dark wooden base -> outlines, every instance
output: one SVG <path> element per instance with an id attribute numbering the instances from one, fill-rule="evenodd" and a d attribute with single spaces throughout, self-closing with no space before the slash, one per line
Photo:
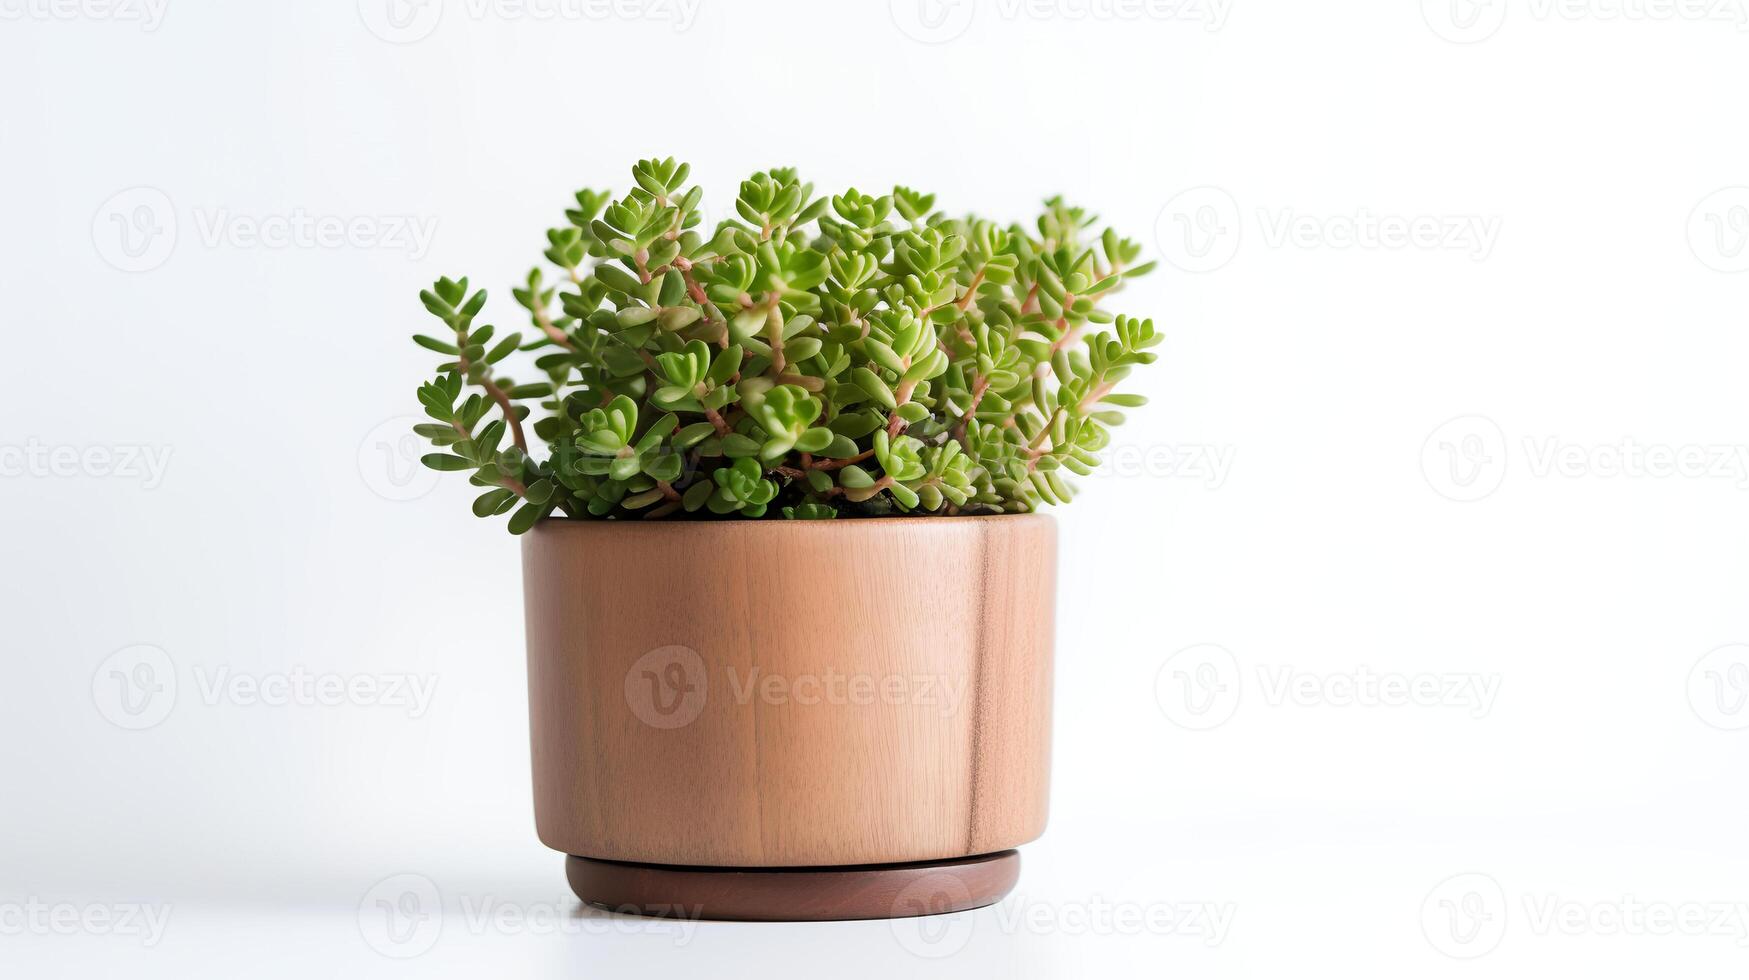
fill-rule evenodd
<path id="1" fill-rule="evenodd" d="M 709 868 L 626 863 L 567 855 L 567 878 L 575 894 L 586 903 L 612 911 L 672 918 L 754 921 L 810 921 L 896 918 L 961 911 L 989 905 L 1006 896 L 1018 880 L 1019 854 L 1013 849 L 969 858 L 904 864 L 803 868 Z"/>

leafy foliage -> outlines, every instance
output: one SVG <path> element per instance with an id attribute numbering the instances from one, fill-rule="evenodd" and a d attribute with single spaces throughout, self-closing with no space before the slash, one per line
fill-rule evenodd
<path id="1" fill-rule="evenodd" d="M 547 231 L 546 259 L 557 269 L 553 285 L 539 267 L 512 294 L 532 320 L 529 337 L 474 324 L 487 298 L 465 280 L 440 279 L 420 297 L 445 330 L 414 341 L 448 358 L 417 394 L 430 421 L 415 428 L 438 449 L 423 459 L 433 469 L 471 471 L 479 517 L 510 513 L 510 531 L 521 534 L 542 517 L 723 516 L 817 519 L 848 515 L 1021 512 L 1070 499 L 1065 473 L 1087 474 L 1125 410 L 1146 400 L 1113 390 L 1161 339 L 1152 323 L 1102 311 L 1100 301 L 1154 264 L 1135 265 L 1141 246 L 1108 230 L 1091 235 L 1095 217 L 1052 197 L 1032 230 L 934 211 L 934 196 L 901 187 L 877 198 L 855 190 L 820 198 L 788 168 L 756 173 L 741 184 L 732 219 L 706 231 L 687 165 L 670 159 L 638 161 L 626 196 L 579 190 L 565 226 Z M 498 366 L 516 351 L 534 352 L 539 381 L 515 383 Z M 528 428 L 547 458 L 531 456 Z"/>

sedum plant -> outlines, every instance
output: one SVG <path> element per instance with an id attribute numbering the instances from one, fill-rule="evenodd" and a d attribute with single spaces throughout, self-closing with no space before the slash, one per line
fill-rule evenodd
<path id="1" fill-rule="evenodd" d="M 547 271 L 536 267 L 512 294 L 531 320 L 530 333 L 502 333 L 478 321 L 487 297 L 465 279 L 440 279 L 420 297 L 444 329 L 413 339 L 446 359 L 417 395 L 431 421 L 415 428 L 437 448 L 422 461 L 437 470 L 467 471 L 483 491 L 472 508 L 481 517 L 510 513 L 509 530 L 520 534 L 542 518 L 786 517 L 1023 512 L 1070 499 L 1065 473 L 1089 473 L 1123 412 L 1145 400 L 1114 389 L 1160 340 L 1151 321 L 1106 313 L 1101 301 L 1154 264 L 1136 264 L 1141 246 L 1108 230 L 1093 234 L 1095 217 L 1052 197 L 1032 229 L 934 211 L 934 197 L 902 186 L 877 197 L 853 189 L 825 198 L 785 167 L 754 174 L 740 185 L 732 219 L 705 228 L 687 165 L 670 159 L 638 161 L 626 196 L 581 190 L 564 226 L 547 231 Z M 503 366 L 519 350 L 536 354 L 530 380 L 512 381 Z"/>

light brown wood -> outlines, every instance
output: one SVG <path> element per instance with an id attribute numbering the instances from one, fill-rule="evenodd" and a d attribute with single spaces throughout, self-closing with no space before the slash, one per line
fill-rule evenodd
<path id="1" fill-rule="evenodd" d="M 546 521 L 527 534 L 523 545 L 537 833 L 545 844 L 568 854 L 607 860 L 723 867 L 795 867 L 919 862 L 988 854 L 1033 840 L 1044 830 L 1047 806 L 1056 526 L 1046 515 L 813 521 L 635 522 Z"/>

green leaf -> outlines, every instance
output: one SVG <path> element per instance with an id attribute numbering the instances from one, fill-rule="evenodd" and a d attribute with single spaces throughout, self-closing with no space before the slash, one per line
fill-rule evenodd
<path id="1" fill-rule="evenodd" d="M 642 469 L 642 462 L 639 457 L 634 454 L 614 458 L 609 469 L 609 477 L 615 480 L 627 480 L 636 475 Z"/>
<path id="2" fill-rule="evenodd" d="M 872 486 L 876 481 L 868 472 L 858 465 L 852 464 L 843 467 L 840 471 L 839 481 L 841 485 L 847 488 L 860 489 Z"/>
<path id="3" fill-rule="evenodd" d="M 674 436 L 672 441 L 675 446 L 682 449 L 691 448 L 715 432 L 714 426 L 709 422 L 699 422 L 681 428 Z"/>
<path id="4" fill-rule="evenodd" d="M 872 359 L 888 370 L 903 374 L 907 367 L 897 354 L 892 347 L 871 338 L 865 342 L 865 347 Z"/>
<path id="5" fill-rule="evenodd" d="M 831 430 L 823 428 L 810 428 L 803 433 L 801 437 L 797 439 L 794 445 L 797 450 L 808 453 L 818 453 L 830 447 L 833 443 L 835 435 Z"/>
<path id="6" fill-rule="evenodd" d="M 896 408 L 896 398 L 892 389 L 871 370 L 867 368 L 857 368 L 853 373 L 852 378 L 867 395 L 888 410 Z"/>
<path id="7" fill-rule="evenodd" d="M 485 357 L 487 363 L 496 363 L 516 350 L 520 344 L 521 334 L 513 333 L 500 341 Z"/>
<path id="8" fill-rule="evenodd" d="M 541 505 L 548 503 L 552 499 L 555 489 L 554 484 L 548 480 L 542 479 L 529 484 L 525 493 L 525 499 L 530 503 Z"/>
<path id="9" fill-rule="evenodd" d="M 610 289 L 625 294 L 637 295 L 642 290 L 642 284 L 633 275 L 617 264 L 605 263 L 595 268 L 595 278 Z"/>
<path id="10" fill-rule="evenodd" d="M 691 307 L 672 307 L 662 311 L 658 318 L 662 329 L 676 333 L 700 319 L 703 314 L 699 309 Z"/>
<path id="11" fill-rule="evenodd" d="M 667 453 L 644 459 L 643 472 L 653 479 L 671 482 L 678 480 L 684 471 L 684 460 L 680 455 L 673 453 Z"/>
<path id="12" fill-rule="evenodd" d="M 683 495 L 683 509 L 688 512 L 693 512 L 704 506 L 713 493 L 713 484 L 706 480 L 692 484 Z"/>
<path id="13" fill-rule="evenodd" d="M 731 433 L 723 438 L 722 443 L 723 454 L 733 458 L 751 457 L 758 454 L 762 444 L 740 433 Z"/>
<path id="14" fill-rule="evenodd" d="M 473 513 L 480 518 L 488 517 L 501 512 L 502 504 L 515 499 L 515 494 L 507 489 L 496 489 L 487 492 L 476 498 L 472 506 Z"/>
<path id="15" fill-rule="evenodd" d="M 725 384 L 739 370 L 744 354 L 743 348 L 739 345 L 731 345 L 718 354 L 712 364 L 708 374 L 708 380 L 715 384 Z"/>
<path id="16" fill-rule="evenodd" d="M 454 345 L 428 336 L 415 334 L 412 339 L 419 345 L 436 352 L 453 356 L 459 353 L 458 348 Z"/>
<path id="17" fill-rule="evenodd" d="M 422 456 L 421 461 L 424 465 L 434 470 L 447 471 L 457 471 L 477 468 L 477 464 L 465 458 L 453 455 L 433 453 Z"/>
<path id="18" fill-rule="evenodd" d="M 537 504 L 528 503 L 519 508 L 512 516 L 508 525 L 510 532 L 517 535 L 523 534 L 530 529 L 547 513 L 547 509 Z"/>

